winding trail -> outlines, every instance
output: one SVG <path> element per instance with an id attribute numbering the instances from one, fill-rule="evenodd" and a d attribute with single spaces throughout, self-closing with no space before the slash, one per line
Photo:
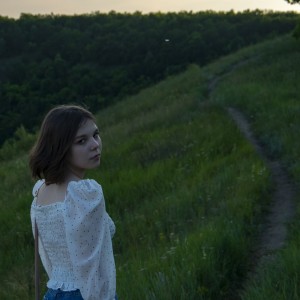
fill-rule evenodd
<path id="1" fill-rule="evenodd" d="M 287 224 L 293 219 L 295 208 L 294 200 L 296 191 L 296 186 L 292 181 L 282 163 L 277 160 L 272 160 L 269 156 L 267 151 L 259 142 L 255 136 L 247 119 L 237 108 L 231 107 L 225 107 L 229 115 L 234 121 L 247 140 L 251 143 L 266 165 L 270 169 L 273 185 L 273 192 L 271 201 L 264 216 L 261 226 L 261 230 L 258 234 L 256 244 L 252 250 L 252 256 L 251 261 L 252 265 L 246 280 L 255 275 L 256 271 L 264 262 L 275 258 L 276 250 L 278 250 L 284 246 L 287 236 Z M 212 93 L 219 82 L 231 73 L 236 69 L 256 59 L 256 57 L 244 60 L 233 65 L 223 72 L 221 75 L 211 79 L 208 83 L 208 89 L 207 100 L 209 101 Z"/>
<path id="2" fill-rule="evenodd" d="M 296 188 L 292 182 L 280 161 L 268 159 L 269 158 L 265 150 L 259 143 L 252 132 L 249 124 L 243 114 L 236 109 L 228 106 L 227 110 L 229 114 L 233 119 L 242 133 L 254 147 L 269 169 L 271 173 L 273 185 L 273 193 L 270 205 L 264 219 L 262 226 L 262 230 L 256 246 L 254 250 L 253 262 L 254 267 L 259 264 L 260 260 L 268 258 L 272 258 L 273 253 L 284 245 L 287 235 L 287 223 L 290 222 L 294 215 L 295 207 L 294 199 Z"/>

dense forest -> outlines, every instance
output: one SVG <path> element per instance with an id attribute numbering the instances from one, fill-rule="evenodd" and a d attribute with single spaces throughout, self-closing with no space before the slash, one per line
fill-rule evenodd
<path id="1" fill-rule="evenodd" d="M 161 13 L 144 14 L 137 12 L 132 14 L 111 12 L 107 14 L 97 12 L 92 14 L 71 16 L 22 14 L 18 20 L 0 16 L 0 144 L 14 135 L 15 131 L 22 125 L 29 131 L 34 130 L 46 111 L 55 104 L 68 103 L 77 103 L 89 106 L 93 110 L 98 110 L 113 103 L 126 96 L 137 92 L 141 89 L 156 82 L 169 75 L 181 71 L 191 63 L 202 65 L 247 45 L 256 43 L 275 36 L 291 32 L 299 20 L 299 14 L 255 10 L 238 13 L 232 12 L 217 13 L 212 11 L 199 12 Z"/>

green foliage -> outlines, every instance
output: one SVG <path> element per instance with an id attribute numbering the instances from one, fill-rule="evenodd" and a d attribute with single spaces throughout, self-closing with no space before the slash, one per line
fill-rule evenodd
<path id="1" fill-rule="evenodd" d="M 258 49 L 261 56 L 257 56 L 255 60 L 224 78 L 218 89 L 212 94 L 215 103 L 236 107 L 243 111 L 251 122 L 256 134 L 264 145 L 270 157 L 276 160 L 281 160 L 287 168 L 291 177 L 295 182 L 299 182 L 300 178 L 299 149 L 299 117 L 300 105 L 298 89 L 300 79 L 298 70 L 300 66 L 299 43 L 290 37 L 286 37 L 264 45 Z M 279 253 L 275 254 L 273 260 L 267 260 L 258 273 L 245 288 L 241 296 L 243 300 L 284 299 L 299 299 L 300 292 L 298 271 L 299 267 L 299 206 L 297 202 L 295 221 L 289 223 L 289 236 L 287 244 Z M 299 191 L 295 197 L 299 197 Z"/>
<path id="2" fill-rule="evenodd" d="M 297 114 L 298 108 L 298 95 L 296 87 L 298 86 L 298 77 L 296 69 L 300 67 L 299 44 L 295 41 L 287 37 L 284 44 L 281 39 L 277 41 L 277 46 L 276 50 L 269 49 L 247 68 L 247 65 L 243 68 L 236 72 L 225 81 L 223 81 L 215 97 L 217 101 L 235 106 L 248 114 L 251 119 L 253 127 L 256 131 L 262 142 L 268 147 L 270 156 L 277 158 L 282 157 L 291 168 L 296 168 L 294 162 L 297 161 L 298 154 L 296 150 L 298 146 L 294 145 L 298 140 L 298 118 Z M 272 105 L 272 114 L 268 113 Z M 270 71 L 270 64 L 272 64 L 272 71 Z M 284 126 L 281 124 L 287 124 L 288 128 Z"/>
<path id="3" fill-rule="evenodd" d="M 115 221 L 118 229 L 114 240 L 118 277 L 118 293 L 122 299 L 228 299 L 238 287 L 247 269 L 249 248 L 262 209 L 268 200 L 269 174 L 251 146 L 244 139 L 233 123 L 220 107 L 200 105 L 199 100 L 205 91 L 205 78 L 198 67 L 192 65 L 187 72 L 158 84 L 101 112 L 97 115 L 104 143 L 103 158 L 100 170 L 91 171 L 89 175 L 99 180 L 103 186 L 109 212 Z M 1 267 L 0 278 L 4 287 L 0 292 L 1 299 L 31 299 L 33 294 L 32 280 L 33 248 L 29 218 L 31 183 L 26 165 L 26 156 L 0 165 L 0 175 L 6 179 L 0 182 L 1 225 L 0 262 Z"/>
<path id="4" fill-rule="evenodd" d="M 299 221 L 290 228 L 292 232 L 293 238 L 290 242 L 287 249 L 285 249 L 278 254 L 275 261 L 266 262 L 257 275 L 256 279 L 252 280 L 246 290 L 242 295 L 242 300 L 263 300 L 267 298 L 276 300 L 287 299 L 300 299 L 299 280 L 299 258 L 300 260 L 299 249 L 300 244 L 299 235 Z"/>
<path id="5" fill-rule="evenodd" d="M 194 13 L 188 12 L 173 13 L 123 14 L 112 12 L 108 14 L 98 13 L 76 16 L 40 15 L 23 14 L 16 20 L 0 16 L 0 97 L 1 101 L 0 112 L 0 144 L 10 137 L 21 124 L 28 130 L 32 131 L 40 122 L 45 112 L 54 105 L 64 103 L 74 103 L 85 104 L 93 110 L 99 110 L 119 100 L 159 81 L 167 76 L 184 70 L 186 66 L 192 63 L 203 65 L 221 56 L 249 44 L 256 43 L 272 36 L 290 32 L 295 25 L 299 15 L 293 13 L 265 12 L 257 10 L 252 12 L 235 13 L 232 11 L 227 13 L 203 12 Z"/>
<path id="6" fill-rule="evenodd" d="M 286 0 L 288 3 L 293 4 L 300 3 L 300 1 L 298 0 Z"/>
<path id="7" fill-rule="evenodd" d="M 299 62 L 299 45 L 289 37 L 285 37 L 246 49 L 201 69 L 193 64 L 185 73 L 170 77 L 160 83 L 99 112 L 97 117 L 104 145 L 100 170 L 92 170 L 88 175 L 97 179 L 103 185 L 107 209 L 117 225 L 117 231 L 114 241 L 117 269 L 118 295 L 123 299 L 219 299 L 297 299 L 299 294 L 298 275 L 299 222 L 295 221 L 291 226 L 289 243 L 278 255 L 276 262 L 266 263 L 256 278 L 240 293 L 242 285 L 250 264 L 250 253 L 262 214 L 270 199 L 271 191 L 270 174 L 264 164 L 223 109 L 224 105 L 236 106 L 248 116 L 257 135 L 261 137 L 270 154 L 285 161 L 296 181 L 300 178 L 299 155 L 297 115 L 299 100 L 296 90 L 299 80 L 297 71 Z M 0 299 L 33 299 L 33 245 L 29 217 L 32 183 L 29 179 L 26 155 L 2 162 L 0 166 L 0 234 L 0 278 L 3 287 L 0 291 Z M 211 102 L 207 104 L 207 81 L 223 74 L 243 59 L 248 63 L 224 77 L 211 95 Z M 19 135 L 24 137 L 24 150 L 31 137 L 21 129 Z"/>
<path id="8" fill-rule="evenodd" d="M 11 159 L 14 157 L 18 157 L 24 154 L 25 153 L 27 153 L 32 146 L 36 138 L 36 135 L 28 133 L 24 127 L 25 126 L 20 126 L 16 131 L 13 137 L 9 139 L 6 140 L 0 149 L 0 161 L 6 161 Z"/>
<path id="9" fill-rule="evenodd" d="M 300 39 L 300 23 L 298 23 L 298 24 L 294 30 L 293 32 L 293 36 L 297 39 Z"/>
<path id="10" fill-rule="evenodd" d="M 98 118 L 104 143 L 103 160 L 100 173 L 92 172 L 102 183 L 108 203 L 108 207 L 117 223 L 118 232 L 114 242 L 118 269 L 118 294 L 125 299 L 227 299 L 234 293 L 246 271 L 249 263 L 247 257 L 252 236 L 262 209 L 269 199 L 267 195 L 269 182 L 267 170 L 224 112 L 217 107 L 211 106 L 199 106 L 198 98 L 204 92 L 203 77 L 197 67 L 193 66 L 185 73 L 167 80 L 99 114 Z M 241 163 L 235 164 L 238 159 Z"/>

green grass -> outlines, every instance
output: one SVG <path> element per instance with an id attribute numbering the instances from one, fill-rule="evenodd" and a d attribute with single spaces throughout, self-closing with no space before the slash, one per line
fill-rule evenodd
<path id="1" fill-rule="evenodd" d="M 118 273 L 118 294 L 125 299 L 227 299 L 235 293 L 247 269 L 249 262 L 247 258 L 251 243 L 251 239 L 263 207 L 268 202 L 269 174 L 251 146 L 247 143 L 225 112 L 217 106 L 200 104 L 204 97 L 206 80 L 199 68 L 193 66 L 185 73 L 169 79 L 110 109 L 102 112 L 98 116 L 104 142 L 103 159 L 100 172 L 94 173 L 104 187 L 109 210 L 117 223 L 117 234 L 114 242 Z"/>
<path id="2" fill-rule="evenodd" d="M 254 149 L 242 135 L 225 111 L 223 106 L 235 106 L 244 112 L 249 118 L 257 135 L 266 146 L 270 154 L 283 160 L 297 181 L 300 169 L 298 161 L 297 116 L 299 97 L 295 91 L 299 80 L 297 73 L 292 71 L 299 69 L 299 47 L 288 36 L 248 48 L 205 67 L 190 66 L 186 72 L 168 79 L 96 114 L 103 142 L 103 153 L 100 169 L 89 172 L 88 176 L 97 179 L 103 186 L 107 209 L 117 226 L 117 231 L 113 241 L 117 268 L 117 290 L 120 299 L 132 300 L 139 299 L 151 300 L 186 299 L 295 299 L 299 293 L 297 285 L 297 268 L 299 241 L 297 235 L 300 223 L 292 223 L 289 244 L 279 253 L 277 261 L 261 268 L 259 278 L 255 279 L 241 292 L 250 262 L 250 252 L 265 208 L 269 203 L 272 188 L 269 171 Z M 0 151 L 1 160 L 0 171 L 0 234 L 0 265 L 0 299 L 32 299 L 34 294 L 33 283 L 33 244 L 29 216 L 32 183 L 27 166 L 27 155 L 16 155 L 25 151 L 33 137 L 20 130 L 19 142 L 7 144 Z M 238 62 L 253 57 L 257 58 L 223 78 L 207 103 L 207 81 L 226 72 Z"/>
<path id="3" fill-rule="evenodd" d="M 270 159 L 279 159 L 287 169 L 292 179 L 297 184 L 300 179 L 300 166 L 299 159 L 300 151 L 299 128 L 300 96 L 298 92 L 299 88 L 300 76 L 298 71 L 300 67 L 300 42 L 289 37 L 285 37 L 277 42 L 271 47 L 262 52 L 256 61 L 241 68 L 228 76 L 213 93 L 213 102 L 225 106 L 233 106 L 243 111 L 250 121 L 255 132 L 266 149 Z M 264 264 L 261 268 L 257 277 L 253 278 L 242 294 L 242 300 L 285 299 L 300 299 L 299 277 L 298 273 L 300 257 L 298 250 L 300 246 L 299 233 L 300 226 L 299 219 L 299 206 L 296 213 L 295 221 L 289 224 L 289 235 L 287 244 L 277 255 L 276 259 Z M 299 193 L 295 198 L 296 204 Z"/>

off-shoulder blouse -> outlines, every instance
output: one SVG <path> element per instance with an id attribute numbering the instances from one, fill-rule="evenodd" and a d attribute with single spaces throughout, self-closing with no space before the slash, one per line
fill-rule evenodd
<path id="1" fill-rule="evenodd" d="M 109 216 L 106 211 L 104 198 L 101 186 L 96 181 L 87 179 L 88 180 L 73 181 L 68 184 L 66 195 L 63 202 L 58 202 L 48 205 L 38 205 L 36 202 L 38 192 L 44 181 L 40 180 L 36 183 L 33 189 L 33 200 L 30 213 L 33 233 L 34 235 L 34 225 L 36 220 L 39 232 L 39 253 L 44 267 L 50 280 L 46 283 L 48 288 L 57 289 L 59 288 L 65 291 L 80 289 L 82 295 L 85 300 L 110 300 L 115 298 L 116 290 L 116 276 L 115 265 L 112 246 L 112 238 L 115 232 L 115 225 Z"/>

